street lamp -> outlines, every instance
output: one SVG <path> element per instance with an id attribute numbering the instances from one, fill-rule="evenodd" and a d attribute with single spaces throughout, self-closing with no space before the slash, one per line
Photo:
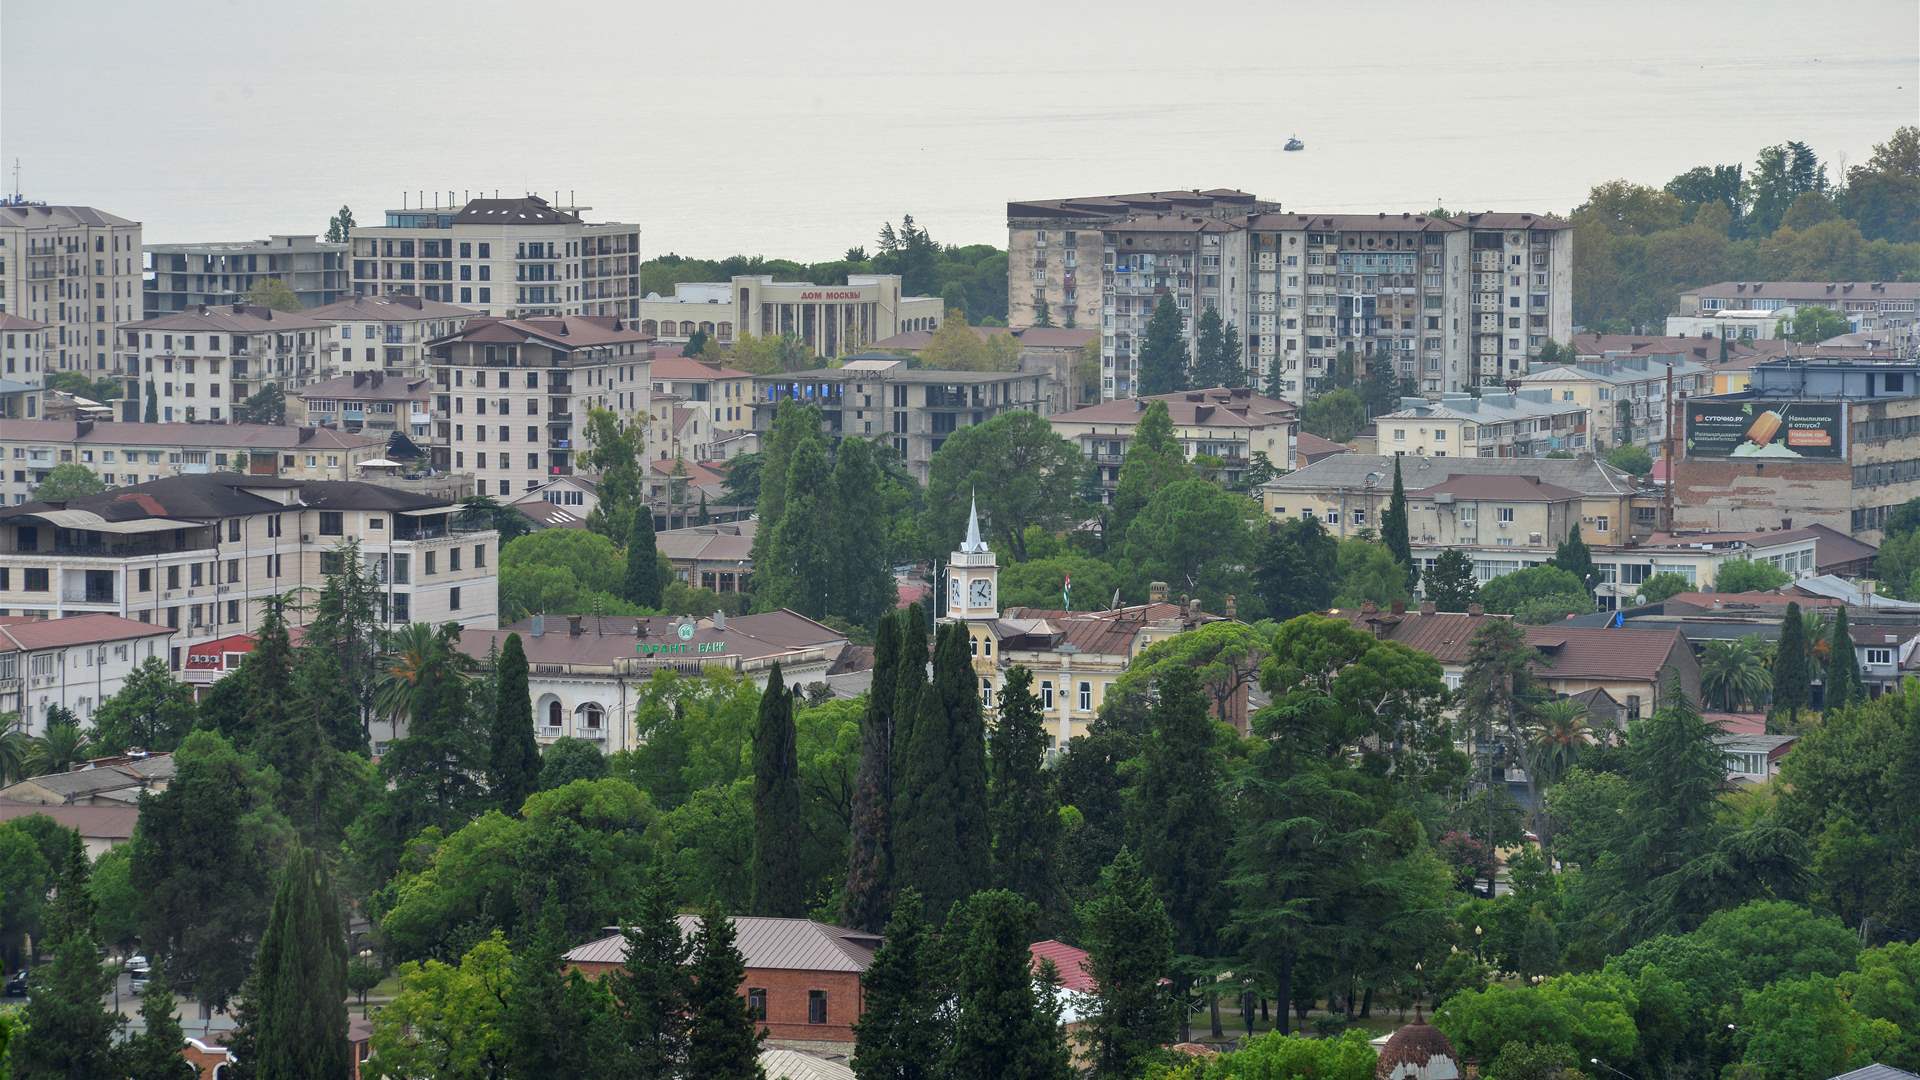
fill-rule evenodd
<path id="1" fill-rule="evenodd" d="M 1590 1063 L 1606 1070 L 1610 1073 L 1621 1077 L 1625 1080 L 1634 1080 L 1631 1076 L 1614 1068 L 1596 1057 L 1590 1057 Z"/>

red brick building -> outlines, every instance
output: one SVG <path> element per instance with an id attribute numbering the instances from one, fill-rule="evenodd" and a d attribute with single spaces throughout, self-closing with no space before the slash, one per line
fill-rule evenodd
<path id="1" fill-rule="evenodd" d="M 746 971 L 740 991 L 771 1043 L 791 1046 L 845 1049 L 855 1042 L 853 1026 L 865 1006 L 860 980 L 881 942 L 881 936 L 807 920 L 738 916 L 733 918 L 737 947 L 744 958 Z M 566 953 L 567 966 L 595 978 L 625 962 L 625 939 L 617 931 Z M 682 915 L 678 918 L 683 936 L 692 937 L 700 923 L 696 916 Z"/>

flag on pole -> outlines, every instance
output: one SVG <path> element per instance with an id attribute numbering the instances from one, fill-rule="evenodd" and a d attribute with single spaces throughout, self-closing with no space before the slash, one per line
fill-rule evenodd
<path id="1" fill-rule="evenodd" d="M 1071 586 L 1071 579 L 1070 572 L 1064 575 L 1062 595 L 1063 597 L 1063 607 L 1067 612 L 1071 613 L 1071 600 L 1070 596 Z"/>

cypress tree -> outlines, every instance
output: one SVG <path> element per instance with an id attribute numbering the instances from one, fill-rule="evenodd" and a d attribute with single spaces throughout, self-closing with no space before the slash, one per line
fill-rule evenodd
<path id="1" fill-rule="evenodd" d="M 358 708 L 341 673 L 339 654 L 328 648 L 314 647 L 298 650 L 298 661 L 291 680 L 291 701 L 286 707 L 263 711 L 273 726 L 260 730 L 255 745 L 255 754 L 274 769 L 281 782 L 275 790 L 275 804 L 309 843 L 322 843 L 327 830 L 326 805 L 333 756 L 340 753 L 332 747 L 331 734 L 339 730 L 359 730 Z"/>
<path id="2" fill-rule="evenodd" d="M 114 975 L 101 963 L 94 926 L 94 904 L 88 888 L 89 866 L 76 835 L 66 856 L 45 925 L 53 959 L 33 971 L 32 994 L 22 1015 L 27 1027 L 12 1050 L 13 1074 L 23 1080 L 112 1076 L 117 1055 L 113 1040 L 124 1019 L 101 1000 L 112 988 Z"/>
<path id="3" fill-rule="evenodd" d="M 143 1030 L 127 1040 L 122 1049 L 124 1066 L 128 1080 L 197 1080 L 197 1074 L 182 1055 L 185 1038 L 175 1014 L 175 998 L 166 982 L 163 969 L 156 969 L 141 995 L 140 1014 Z"/>
<path id="4" fill-rule="evenodd" d="M 1708 912 L 1699 906 L 1710 901 L 1687 879 L 1689 862 L 1709 852 L 1715 840 L 1714 823 L 1719 810 L 1719 795 L 1726 781 L 1725 754 L 1711 739 L 1716 732 L 1673 678 L 1663 688 L 1660 706 L 1653 714 L 1629 725 L 1626 742 L 1628 801 L 1634 812 L 1632 834 L 1617 865 L 1630 905 L 1624 914 L 1625 930 L 1633 940 L 1685 930 Z"/>
<path id="5" fill-rule="evenodd" d="M 512 982 L 506 989 L 504 1021 L 510 1075 L 525 1077 L 617 1077 L 631 1075 L 621 1071 L 619 1033 L 613 1022 L 611 997 L 605 984 L 587 980 L 577 972 L 564 972 L 564 941 L 558 897 L 550 884 L 537 931 L 529 944 L 514 957 Z"/>
<path id="6" fill-rule="evenodd" d="M 956 841 L 956 870 L 965 895 L 987 886 L 992 876 L 991 831 L 987 801 L 986 728 L 976 676 L 972 668 L 969 629 L 962 623 L 950 623 L 942 627 L 935 655 L 935 673 L 948 726 L 947 751 L 951 770 L 953 827 Z"/>
<path id="7" fill-rule="evenodd" d="M 850 1065 L 858 1080 L 933 1080 L 945 1050 L 946 1030 L 939 1012 L 943 998 L 940 965 L 918 894 L 907 888 L 896 898 L 881 946 L 861 980 L 864 1009 L 855 1027 L 856 1047 Z"/>
<path id="8" fill-rule="evenodd" d="M 159 423 L 159 415 L 156 389 L 154 380 L 149 378 L 146 383 L 146 399 L 143 419 L 145 423 Z"/>
<path id="9" fill-rule="evenodd" d="M 802 844 L 802 805 L 800 797 L 792 695 L 783 685 L 781 667 L 776 661 L 760 702 L 754 745 L 755 778 L 753 803 L 754 827 L 752 913 L 765 916 L 802 917 L 806 912 L 805 883 L 799 857 Z"/>
<path id="10" fill-rule="evenodd" d="M 297 843 L 288 858 L 261 944 L 254 977 L 252 1074 L 258 1080 L 339 1080 L 351 1072 L 347 1034 L 344 933 L 330 880 L 313 852 Z"/>
<path id="11" fill-rule="evenodd" d="M 949 1076 L 1020 1078 L 1024 1080 L 1066 1080 L 1073 1075 L 1056 1002 L 1036 989 L 1028 947 L 1033 935 L 1035 906 L 1003 889 L 974 894 L 956 908 L 947 932 L 958 944 L 952 967 L 953 1036 L 946 1057 Z"/>
<path id="12" fill-rule="evenodd" d="M 893 711 L 900 651 L 900 616 L 891 614 L 881 617 L 876 638 L 873 673 L 861 725 L 861 755 L 856 779 L 843 918 L 848 926 L 876 933 L 886 924 L 890 886 Z"/>
<path id="13" fill-rule="evenodd" d="M 687 1050 L 690 974 L 687 967 L 692 946 L 681 932 L 668 890 L 656 880 L 644 888 L 635 922 L 622 928 L 626 951 L 624 964 L 607 975 L 607 981 L 614 1000 L 615 1022 L 631 1076 L 650 1079 L 672 1077 Z"/>
<path id="14" fill-rule="evenodd" d="M 1383 540 L 1396 561 L 1405 569 L 1409 590 L 1417 586 L 1418 571 L 1412 557 L 1408 529 L 1408 516 L 1400 463 L 1400 456 L 1394 457 L 1394 476 L 1389 505 L 1381 520 Z"/>
<path id="15" fill-rule="evenodd" d="M 730 917 L 712 908 L 703 915 L 695 941 L 692 981 L 688 999 L 689 1037 L 683 1075 L 708 1080 L 761 1080 L 757 1056 L 764 1033 L 750 1017 L 744 997 L 739 992 L 745 976 L 744 960 L 735 945 L 735 931 Z"/>
<path id="16" fill-rule="evenodd" d="M 896 888 L 913 888 L 924 896 L 930 911 L 942 911 L 972 891 L 956 880 L 955 872 L 957 860 L 950 802 L 951 787 L 945 766 L 946 718 L 936 687 L 922 685 L 914 707 L 911 740 L 896 773 L 893 831 L 894 881 Z"/>
<path id="17" fill-rule="evenodd" d="M 1188 387 L 1188 348 L 1183 329 L 1183 315 L 1170 293 L 1162 296 L 1150 318 L 1139 348 L 1137 374 L 1134 395 L 1140 397 L 1181 391 Z"/>
<path id="18" fill-rule="evenodd" d="M 1102 874 L 1100 894 L 1080 908 L 1080 922 L 1089 952 L 1089 971 L 1098 985 L 1097 1004 L 1089 1022 L 1092 1060 L 1096 1075 L 1122 1077 L 1137 1075 L 1144 1057 L 1174 1038 L 1178 1003 L 1162 984 L 1174 968 L 1174 929 L 1138 858 L 1125 848 Z"/>
<path id="19" fill-rule="evenodd" d="M 899 658 L 896 666 L 894 699 L 891 716 L 892 723 L 891 760 L 895 809 L 892 826 L 896 834 L 898 829 L 898 804 L 902 794 L 903 762 L 910 753 L 912 733 L 917 720 L 921 693 L 928 681 L 928 632 L 925 610 L 916 602 L 897 616 L 899 632 Z"/>
<path id="20" fill-rule="evenodd" d="M 516 815 L 528 796 L 539 790 L 540 755 L 534 736 L 531 700 L 528 688 L 528 667 L 523 644 L 518 634 L 510 634 L 496 660 L 494 681 L 495 697 L 492 715 L 487 776 L 490 793 L 499 809 L 510 815 Z"/>
<path id="21" fill-rule="evenodd" d="M 1031 689 L 1032 673 L 1022 665 L 1008 669 L 1003 688 L 997 725 L 990 749 L 991 781 L 989 792 L 992 833 L 993 883 L 1035 903 L 1043 914 L 1054 912 L 1058 901 L 1057 877 L 1054 871 L 1060 832 L 1057 801 L 1043 769 L 1046 739 L 1040 702 Z"/>
<path id="22" fill-rule="evenodd" d="M 1824 709 L 1831 710 L 1855 703 L 1865 696 L 1862 676 L 1850 631 L 1845 606 L 1836 608 L 1831 630 L 1825 680 Z"/>
<path id="23" fill-rule="evenodd" d="M 839 579 L 832 587 L 832 613 L 865 627 L 891 611 L 895 603 L 895 590 L 886 555 L 886 535 L 872 520 L 872 509 L 880 505 L 883 477 L 871 442 L 852 437 L 839 442 L 832 471 L 833 523 L 838 535 L 833 565 Z"/>
<path id="24" fill-rule="evenodd" d="M 1559 544 L 1551 564 L 1578 577 L 1590 593 L 1598 582 L 1598 573 L 1589 548 L 1582 537 L 1579 525 L 1575 523 L 1566 539 Z"/>
<path id="25" fill-rule="evenodd" d="M 627 540 L 625 577 L 623 583 L 623 597 L 631 603 L 650 610 L 660 610 L 662 605 L 662 584 L 659 573 L 657 543 L 651 512 L 642 507 L 634 513 L 632 524 L 628 531 Z"/>
<path id="26" fill-rule="evenodd" d="M 816 435 L 797 443 L 786 480 L 784 514 L 774 527 L 767 563 L 755 563 L 754 589 L 757 607 L 763 611 L 785 606 L 816 619 L 841 610 L 841 597 L 834 595 L 840 555 L 835 548 L 839 523 L 827 455 L 821 439 Z M 764 521 L 759 528 L 764 532 L 770 527 Z"/>
<path id="27" fill-rule="evenodd" d="M 1809 650 L 1802 613 L 1797 603 L 1790 602 L 1786 608 L 1772 666 L 1772 717 L 1776 725 L 1792 729 L 1798 724 L 1799 711 L 1809 705 L 1811 679 Z"/>

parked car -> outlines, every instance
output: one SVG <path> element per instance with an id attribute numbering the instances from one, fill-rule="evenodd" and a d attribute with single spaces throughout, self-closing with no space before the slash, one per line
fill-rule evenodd
<path id="1" fill-rule="evenodd" d="M 150 960 L 142 954 L 134 954 L 128 958 L 124 966 L 126 971 L 133 977 L 144 979 L 150 976 L 151 972 Z"/>
<path id="2" fill-rule="evenodd" d="M 147 973 L 130 975 L 129 982 L 129 990 L 136 995 L 143 993 L 149 984 L 150 979 Z"/>
<path id="3" fill-rule="evenodd" d="M 27 995 L 28 968 L 22 968 L 9 975 L 4 984 L 4 997 L 23 997 Z"/>

